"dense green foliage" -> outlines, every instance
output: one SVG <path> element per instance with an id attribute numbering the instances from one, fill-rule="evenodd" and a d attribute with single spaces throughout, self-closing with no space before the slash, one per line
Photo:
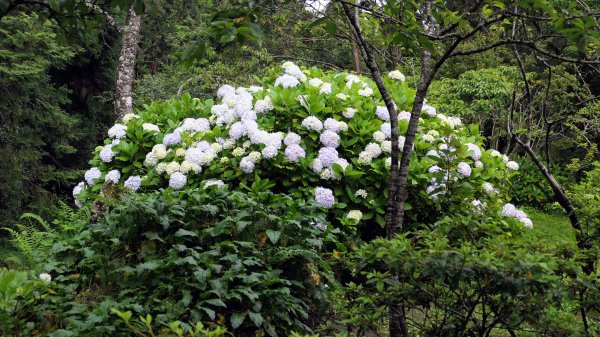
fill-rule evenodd
<path id="1" fill-rule="evenodd" d="M 123 0 L 59 1 L 0 0 L 0 269 L 0 335 L 29 336 L 317 336 L 387 336 L 391 306 L 399 305 L 404 311 L 410 336 L 599 336 L 600 176 L 600 82 L 598 74 L 598 1 L 486 1 L 473 8 L 465 1 L 432 1 L 430 18 L 423 1 L 360 1 L 360 26 L 399 111 L 411 111 L 425 49 L 437 62 L 448 47 L 475 28 L 435 74 L 419 124 L 409 170 L 405 220 L 401 236 L 384 238 L 391 137 L 376 132 L 385 131 L 384 103 L 365 64 L 354 65 L 352 50 L 354 39 L 339 1 L 320 8 L 316 2 L 294 1 Z M 122 25 L 130 7 L 143 14 L 132 96 L 136 115 L 115 121 L 112 105 L 122 33 L 107 21 L 107 14 Z M 323 167 L 316 165 L 320 149 L 336 138 L 303 123 L 309 115 L 338 131 L 337 162 Z M 544 175 L 516 139 L 524 140 L 561 186 L 576 210 L 567 216 Z M 250 139 L 253 122 L 245 122 L 245 135 L 234 139 L 233 123 L 257 110 L 256 129 L 268 133 L 269 141 Z M 304 156 L 291 161 L 285 136 L 297 133 Z M 183 129 L 187 118 L 206 118 L 210 127 L 197 133 Z M 197 150 L 208 146 L 215 151 L 196 167 Z M 400 112 L 399 135 L 406 135 L 408 114 Z M 217 122 L 222 111 L 237 110 L 234 120 Z M 276 84 L 286 74 L 297 78 L 298 85 Z M 93 172 L 71 193 L 90 165 L 99 169 Z M 318 192 L 317 188 L 330 189 L 333 202 Z M 161 144 L 176 133 L 180 142 Z M 140 176 L 140 189 L 129 180 Z M 575 231 L 574 213 L 582 230 Z"/>

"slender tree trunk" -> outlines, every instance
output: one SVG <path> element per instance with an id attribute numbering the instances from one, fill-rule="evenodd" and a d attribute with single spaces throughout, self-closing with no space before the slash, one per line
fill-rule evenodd
<path id="1" fill-rule="evenodd" d="M 399 168 L 396 204 L 396 223 L 393 230 L 397 232 L 401 232 L 404 218 L 404 208 L 407 197 L 407 186 L 408 169 L 413 148 L 419 120 L 427 91 L 431 82 L 431 53 L 427 49 L 423 49 L 421 67 L 421 75 L 411 112 L 411 116 L 409 122 L 407 131 L 405 135 L 405 140 L 400 163 Z"/>
<path id="2" fill-rule="evenodd" d="M 118 63 L 114 102 L 115 114 L 116 119 L 120 120 L 125 114 L 132 113 L 133 109 L 132 94 L 133 83 L 135 75 L 135 68 L 138 45 L 140 37 L 141 20 L 142 16 L 135 13 L 132 7 L 128 12 L 125 26 L 122 31 L 122 45 Z"/>
<path id="3" fill-rule="evenodd" d="M 397 196 L 398 178 L 398 174 L 399 170 L 398 165 L 398 124 L 396 107 L 385 85 L 379 68 L 362 36 L 358 22 L 357 17 L 353 15 L 347 4 L 340 2 L 348 19 L 351 24 L 351 28 L 361 49 L 364 60 L 374 80 L 388 110 L 390 115 L 391 137 L 392 146 L 391 157 L 392 162 L 390 177 L 388 183 L 388 199 L 386 213 L 386 238 L 392 239 L 399 233 L 396 208 L 397 204 L 396 200 Z M 389 329 L 390 337 L 409 337 L 405 316 L 404 308 L 393 300 L 388 304 L 389 322 Z M 394 275 L 393 279 L 399 282 L 398 275 Z"/>
<path id="4" fill-rule="evenodd" d="M 352 23 L 350 21 L 350 41 L 351 43 L 353 60 L 355 72 L 358 74 L 362 74 L 361 59 L 360 52 L 360 48 L 358 44 L 357 37 L 355 31 L 352 27 Z M 358 6 L 353 8 L 354 16 L 354 22 L 359 23 L 359 16 L 360 14 Z M 360 4 L 360 0 L 355 0 L 356 5 Z"/>

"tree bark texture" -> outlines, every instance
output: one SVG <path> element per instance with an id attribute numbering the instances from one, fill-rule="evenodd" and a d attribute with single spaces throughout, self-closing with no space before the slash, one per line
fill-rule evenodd
<path id="1" fill-rule="evenodd" d="M 142 16 L 135 13 L 132 7 L 128 12 L 127 16 L 126 23 L 122 30 L 122 45 L 118 62 L 116 80 L 114 107 L 116 120 L 120 120 L 125 115 L 133 112 L 132 92 L 135 75 L 135 68 L 138 45 L 140 37 L 141 20 Z"/>
<path id="2" fill-rule="evenodd" d="M 352 27 L 352 23 L 350 21 L 350 39 L 352 50 L 352 54 L 355 72 L 360 75 L 362 71 L 360 55 L 360 48 L 358 44 L 356 33 Z M 358 25 L 359 21 L 359 17 L 360 13 L 358 7 L 353 8 L 355 21 Z M 360 4 L 360 0 L 355 0 L 356 5 Z"/>
<path id="3" fill-rule="evenodd" d="M 351 29 L 361 49 L 364 61 L 372 76 L 389 112 L 390 118 L 392 150 L 391 153 L 391 172 L 388 184 L 388 199 L 386 213 L 386 238 L 393 239 L 400 231 L 396 208 L 398 204 L 397 194 L 397 187 L 399 186 L 398 175 L 399 170 L 398 165 L 398 128 L 397 109 L 386 87 L 380 70 L 370 51 L 368 46 L 362 36 L 357 16 L 354 15 L 346 3 L 340 2 L 348 19 L 351 24 Z M 393 299 L 388 305 L 389 319 L 389 329 L 390 337 L 409 337 L 405 316 L 404 308 Z M 399 281 L 397 275 L 394 275 L 394 280 Z"/>

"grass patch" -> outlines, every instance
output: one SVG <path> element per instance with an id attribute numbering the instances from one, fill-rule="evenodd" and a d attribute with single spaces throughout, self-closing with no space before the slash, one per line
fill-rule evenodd
<path id="1" fill-rule="evenodd" d="M 528 234 L 533 239 L 545 241 L 551 243 L 563 243 L 567 242 L 575 244 L 576 243 L 575 232 L 572 228 L 568 217 L 564 213 L 557 211 L 542 211 L 534 208 L 524 207 L 522 209 L 526 212 L 532 221 L 534 226 Z"/>

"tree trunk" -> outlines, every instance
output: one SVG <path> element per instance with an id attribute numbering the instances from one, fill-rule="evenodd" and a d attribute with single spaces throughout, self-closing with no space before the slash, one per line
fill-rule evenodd
<path id="1" fill-rule="evenodd" d="M 350 23 L 350 41 L 351 43 L 353 60 L 355 72 L 360 75 L 362 71 L 360 55 L 360 47 L 359 47 L 356 34 L 352 28 L 352 23 Z M 359 8 L 355 6 L 353 10 L 354 14 L 354 22 L 359 23 Z M 355 0 L 356 5 L 360 4 L 360 0 Z"/>
<path id="2" fill-rule="evenodd" d="M 133 83 L 135 75 L 135 68 L 138 45 L 140 37 L 141 20 L 142 16 L 135 13 L 132 7 L 128 12 L 126 22 L 122 32 L 122 45 L 118 62 L 114 104 L 116 120 L 120 120 L 125 115 L 133 111 L 132 93 Z"/>

